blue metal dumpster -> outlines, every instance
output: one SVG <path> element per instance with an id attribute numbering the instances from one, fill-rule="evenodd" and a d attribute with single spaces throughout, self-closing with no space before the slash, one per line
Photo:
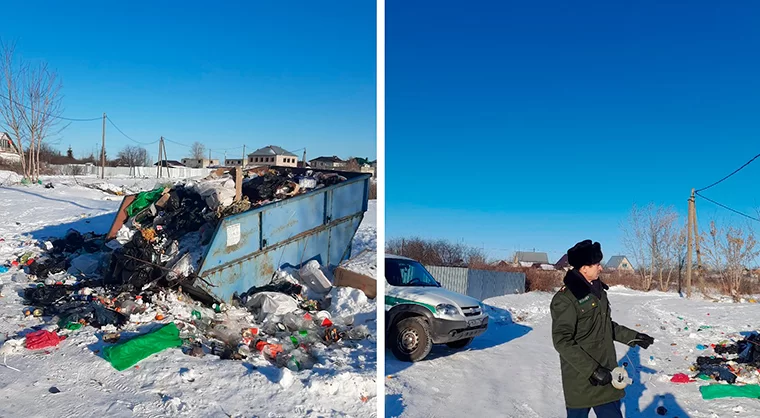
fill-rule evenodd
<path id="1" fill-rule="evenodd" d="M 350 256 L 351 243 L 368 207 L 370 174 L 341 172 L 346 181 L 304 193 L 296 196 L 223 218 L 218 222 L 212 238 L 206 249 L 195 278 L 189 283 L 183 283 L 183 287 L 193 293 L 199 292 L 217 301 L 229 303 L 237 295 L 244 293 L 253 287 L 269 284 L 278 269 L 287 267 L 298 268 L 310 260 L 315 260 L 332 270 Z M 291 169 L 296 174 L 304 173 L 305 169 Z"/>

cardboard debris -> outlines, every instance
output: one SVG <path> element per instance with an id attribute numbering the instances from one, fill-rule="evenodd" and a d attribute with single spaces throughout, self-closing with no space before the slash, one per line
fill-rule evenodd
<path id="1" fill-rule="evenodd" d="M 371 277 L 339 266 L 334 271 L 334 286 L 350 287 L 361 290 L 370 299 L 375 299 L 377 292 L 377 280 Z"/>

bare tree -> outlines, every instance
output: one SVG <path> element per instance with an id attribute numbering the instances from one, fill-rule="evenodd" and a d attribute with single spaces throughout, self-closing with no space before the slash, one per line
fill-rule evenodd
<path id="1" fill-rule="evenodd" d="M 23 172 L 26 178 L 36 181 L 40 173 L 40 152 L 46 139 L 53 134 L 52 130 L 61 122 L 62 109 L 61 83 L 56 72 L 50 69 L 45 62 L 33 67 L 23 62 L 15 62 L 15 44 L 1 43 L 0 48 L 2 57 L 0 77 L 2 77 L 2 104 L 0 104 L 0 113 L 3 123 L 16 143 L 21 155 Z"/>
<path id="2" fill-rule="evenodd" d="M 128 145 L 123 148 L 117 155 L 118 160 L 122 163 L 127 165 L 130 167 L 150 166 L 150 157 L 147 150 L 144 147 Z"/>
<path id="3" fill-rule="evenodd" d="M 665 211 L 661 220 L 661 261 L 658 269 L 659 277 L 660 290 L 665 291 L 669 291 L 674 278 L 680 280 L 680 273 L 686 258 L 687 244 L 687 226 L 679 223 L 679 215 L 674 211 Z"/>
<path id="4" fill-rule="evenodd" d="M 0 41 L 0 66 L 2 66 L 0 73 L 0 91 L 4 97 L 1 98 L 0 111 L 2 118 L 3 125 L 13 141 L 16 143 L 16 147 L 20 153 L 22 169 L 25 177 L 29 178 L 25 154 L 24 142 L 25 140 L 22 124 L 21 112 L 24 110 L 21 104 L 22 86 L 24 76 L 27 70 L 26 66 L 21 64 L 17 64 L 14 59 L 15 53 L 15 43 L 8 44 Z"/>
<path id="5" fill-rule="evenodd" d="M 361 168 L 356 158 L 352 157 L 347 160 L 346 159 L 346 164 L 344 170 L 350 172 L 357 172 L 361 171 Z"/>
<path id="6" fill-rule="evenodd" d="M 22 113 L 26 128 L 29 135 L 32 167 L 31 176 L 33 181 L 38 180 L 40 173 L 40 152 L 43 142 L 53 133 L 53 129 L 60 124 L 63 110 L 62 106 L 61 83 L 56 72 L 50 69 L 46 63 L 41 63 L 36 68 L 32 68 L 28 73 L 26 96 L 29 111 Z"/>
<path id="7" fill-rule="evenodd" d="M 455 243 L 445 240 L 432 240 L 414 237 L 410 238 L 398 238 L 389 240 L 386 244 L 386 251 L 391 254 L 400 255 L 414 259 L 428 265 L 447 266 L 465 266 L 481 264 L 485 262 L 486 257 L 481 248 L 468 246 L 462 243 Z"/>
<path id="8" fill-rule="evenodd" d="M 191 147 L 191 150 L 193 158 L 198 159 L 204 159 L 205 157 L 206 151 L 205 147 L 202 143 L 198 142 L 194 142 Z"/>
<path id="9" fill-rule="evenodd" d="M 725 291 L 731 295 L 735 301 L 739 300 L 741 293 L 741 287 L 744 280 L 747 275 L 746 270 L 757 258 L 760 253 L 752 228 L 748 227 L 746 233 L 743 229 L 731 226 L 725 229 L 717 227 L 715 221 L 711 221 L 709 233 L 705 240 L 704 250 L 705 258 L 713 270 L 720 275 Z"/>
<path id="10" fill-rule="evenodd" d="M 674 208 L 655 205 L 653 202 L 640 209 L 636 204 L 632 207 L 628 221 L 622 225 L 624 247 L 637 267 L 637 271 L 642 281 L 642 289 L 651 290 L 656 277 L 661 290 L 665 291 L 669 288 L 674 272 L 678 267 L 679 254 L 683 251 L 682 238 L 686 233 L 685 229 L 678 226 L 679 215 Z"/>

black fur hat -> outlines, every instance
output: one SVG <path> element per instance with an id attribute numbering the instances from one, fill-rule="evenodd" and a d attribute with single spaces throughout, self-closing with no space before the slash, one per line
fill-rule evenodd
<path id="1" fill-rule="evenodd" d="M 567 251 L 568 259 L 568 263 L 572 266 L 577 269 L 585 265 L 592 265 L 602 262 L 603 256 L 600 243 L 596 242 L 592 243 L 592 240 L 585 240 L 575 244 L 572 248 Z"/>

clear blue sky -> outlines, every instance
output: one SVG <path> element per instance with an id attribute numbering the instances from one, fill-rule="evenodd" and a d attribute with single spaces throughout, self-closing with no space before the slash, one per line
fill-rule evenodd
<path id="1" fill-rule="evenodd" d="M 450 239 L 485 248 L 492 257 L 509 257 L 516 249 L 546 251 L 554 263 L 575 242 L 588 238 L 601 241 L 606 258 L 623 251 L 619 226 L 634 203 L 674 205 L 685 216 L 690 189 L 704 187 L 735 170 L 760 151 L 760 5 L 750 3 L 631 1 L 568 2 L 552 1 L 470 3 L 429 1 L 387 2 L 386 81 L 386 225 L 388 238 L 414 235 Z M 760 207 L 757 189 L 760 159 L 730 179 L 703 193 L 708 197 L 756 216 L 755 208 Z M 706 228 L 710 219 L 746 226 L 742 218 L 701 199 L 697 201 L 699 223 Z"/>
<path id="2" fill-rule="evenodd" d="M 242 144 L 248 145 L 247 151 L 270 144 L 293 150 L 307 147 L 307 158 L 325 155 L 376 157 L 375 91 L 376 57 L 376 6 L 371 2 L 341 0 L 326 2 L 227 2 L 188 1 L 180 2 L 14 2 L 3 5 L 2 39 L 17 41 L 17 50 L 25 59 L 44 60 L 60 72 L 64 85 L 66 116 L 73 118 L 97 117 L 105 111 L 126 134 L 140 142 L 152 142 L 163 136 L 180 143 L 204 142 L 209 149 L 240 148 L 228 151 L 228 157 L 242 155 Z M 101 141 L 101 122 L 82 122 L 69 125 L 60 139 L 59 148 L 73 147 L 76 155 L 92 151 Z M 108 124 L 106 148 L 110 158 L 130 142 Z M 168 157 L 176 160 L 186 155 L 190 149 L 167 142 Z M 158 145 L 149 145 L 150 154 L 157 158 Z M 215 158 L 223 158 L 222 150 L 211 154 Z"/>

